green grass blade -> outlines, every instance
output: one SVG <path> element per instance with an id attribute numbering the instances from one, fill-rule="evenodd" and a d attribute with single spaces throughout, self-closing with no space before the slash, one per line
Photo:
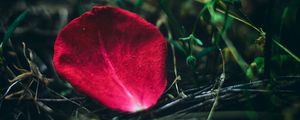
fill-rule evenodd
<path id="1" fill-rule="evenodd" d="M 8 29 L 5 33 L 3 40 L 1 41 L 0 48 L 2 52 L 3 49 L 3 45 L 4 47 L 7 43 L 9 39 L 10 38 L 17 27 L 24 19 L 28 14 L 28 10 L 26 10 L 22 12 L 14 21 L 8 28 Z"/>
<path id="2" fill-rule="evenodd" d="M 300 58 L 288 49 L 281 44 L 275 40 L 273 40 L 273 42 L 287 53 L 292 57 L 298 62 L 300 62 Z"/>

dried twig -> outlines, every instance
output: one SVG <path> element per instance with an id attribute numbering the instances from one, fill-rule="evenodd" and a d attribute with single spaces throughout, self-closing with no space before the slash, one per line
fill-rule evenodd
<path id="1" fill-rule="evenodd" d="M 170 44 L 172 52 L 173 68 L 175 78 L 171 84 L 170 87 L 169 87 L 165 90 L 165 94 L 168 91 L 175 85 L 176 90 L 178 95 L 180 95 L 182 97 L 186 97 L 186 95 L 182 92 L 180 92 L 177 82 L 181 80 L 181 76 L 179 75 L 178 74 L 177 69 L 176 54 L 175 48 L 173 44 Z M 167 39 L 171 40 L 173 39 L 170 27 L 167 21 L 167 16 L 165 15 L 161 15 L 160 19 L 157 21 L 156 25 L 158 28 L 162 25 L 165 25 L 167 29 L 168 33 L 168 37 Z"/>
<path id="2" fill-rule="evenodd" d="M 19 95 L 24 93 L 24 90 L 20 90 L 20 91 L 15 92 L 5 96 L 4 99 L 8 99 L 14 96 Z"/>
<path id="3" fill-rule="evenodd" d="M 225 61 L 224 57 L 222 53 L 222 51 L 223 50 L 219 49 L 222 60 L 223 69 L 222 73 L 219 78 L 219 85 L 216 91 L 216 96 L 212 107 L 209 113 L 207 120 L 211 120 L 212 118 L 213 113 L 215 109 L 218 104 L 218 101 L 221 88 L 225 80 Z"/>
<path id="4" fill-rule="evenodd" d="M 62 98 L 65 99 L 65 100 L 70 102 L 84 109 L 85 111 L 90 112 L 90 110 L 89 109 L 74 101 L 68 98 L 66 98 L 66 97 L 61 95 L 53 90 L 49 88 L 48 89 L 49 91 Z"/>

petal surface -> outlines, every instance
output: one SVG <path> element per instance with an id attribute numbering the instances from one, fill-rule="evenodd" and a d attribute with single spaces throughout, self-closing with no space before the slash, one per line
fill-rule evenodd
<path id="1" fill-rule="evenodd" d="M 69 82 L 79 91 L 86 94 L 112 109 L 119 110 L 125 112 L 135 112 L 147 109 L 155 104 L 165 89 L 167 80 L 166 81 L 165 63 L 167 46 L 163 36 L 156 27 L 149 23 L 141 17 L 128 11 L 118 8 L 106 6 L 96 6 L 90 11 L 71 21 L 58 35 L 55 44 L 53 62 L 57 73 L 65 80 Z"/>

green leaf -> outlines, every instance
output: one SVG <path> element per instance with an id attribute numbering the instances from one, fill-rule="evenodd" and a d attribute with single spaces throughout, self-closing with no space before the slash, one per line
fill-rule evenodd
<path id="1" fill-rule="evenodd" d="M 190 36 L 188 37 L 179 38 L 179 40 L 186 41 L 190 40 Z"/>
<path id="2" fill-rule="evenodd" d="M 256 57 L 254 60 L 247 69 L 246 72 L 246 76 L 250 79 L 254 79 L 258 77 L 258 75 L 259 75 L 263 74 L 264 70 L 264 58 L 262 57 Z"/>
<path id="3" fill-rule="evenodd" d="M 186 54 L 186 52 L 184 48 L 174 40 L 170 39 L 172 40 L 167 39 L 168 41 L 169 42 L 175 46 L 175 47 L 181 51 Z"/>
<path id="4" fill-rule="evenodd" d="M 199 45 L 202 46 L 203 44 L 201 40 L 195 37 L 193 40 Z"/>
<path id="5" fill-rule="evenodd" d="M 134 5 L 135 10 L 136 9 L 140 7 L 144 2 L 143 0 L 136 0 L 136 1 Z"/>
<path id="6" fill-rule="evenodd" d="M 26 10 L 22 12 L 14 21 L 8 28 L 8 29 L 5 33 L 4 37 L 0 45 L 0 49 L 1 49 L 0 51 L 4 50 L 3 49 L 3 45 L 4 47 L 7 43 L 9 39 L 10 38 L 17 27 L 24 19 L 27 15 L 28 14 L 28 10 Z"/>
<path id="7" fill-rule="evenodd" d="M 257 70 L 258 68 L 257 72 L 258 70 L 258 74 L 263 74 L 264 70 L 264 57 L 256 57 L 254 61 L 257 65 Z"/>

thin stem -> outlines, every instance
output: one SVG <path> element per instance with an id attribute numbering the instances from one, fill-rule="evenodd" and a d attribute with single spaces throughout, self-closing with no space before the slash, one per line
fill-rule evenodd
<path id="1" fill-rule="evenodd" d="M 197 17 L 195 21 L 193 26 L 192 33 L 193 35 L 195 33 L 197 26 L 200 20 L 200 18 L 207 9 L 208 8 L 206 4 L 204 7 L 205 8 L 202 8 L 200 12 L 199 12 Z M 198 19 L 199 19 L 199 20 L 198 21 Z"/>
<path id="2" fill-rule="evenodd" d="M 273 15 L 272 10 L 273 12 L 274 3 L 277 1 L 270 1 L 269 4 L 267 12 L 267 16 L 265 20 L 266 26 L 267 24 L 266 29 L 266 39 L 264 49 L 264 55 L 265 59 L 264 64 L 265 65 L 264 70 L 264 77 L 266 78 L 270 78 L 271 76 L 271 65 L 272 49 L 272 38 L 273 34 L 272 25 L 272 19 Z"/>
<path id="3" fill-rule="evenodd" d="M 225 61 L 224 56 L 221 49 L 219 49 L 222 60 L 222 68 L 223 66 L 222 70 L 223 70 L 222 74 L 221 74 L 219 79 L 220 81 L 219 85 L 216 91 L 216 96 L 213 104 L 209 113 L 207 120 L 211 120 L 215 109 L 216 109 L 217 104 L 218 106 L 219 95 L 223 84 L 225 80 Z"/>
<path id="4" fill-rule="evenodd" d="M 261 30 L 250 23 L 244 20 L 233 15 L 229 13 L 228 12 L 228 16 L 234 19 L 247 25 L 257 31 L 257 32 L 261 33 Z M 225 11 L 222 10 L 217 8 L 216 10 L 221 13 L 224 14 L 225 14 Z"/>
<path id="5" fill-rule="evenodd" d="M 300 62 L 300 58 L 295 54 L 289 50 L 285 47 L 275 40 L 272 40 L 275 44 L 281 48 L 287 53 L 293 57 L 297 62 Z"/>

